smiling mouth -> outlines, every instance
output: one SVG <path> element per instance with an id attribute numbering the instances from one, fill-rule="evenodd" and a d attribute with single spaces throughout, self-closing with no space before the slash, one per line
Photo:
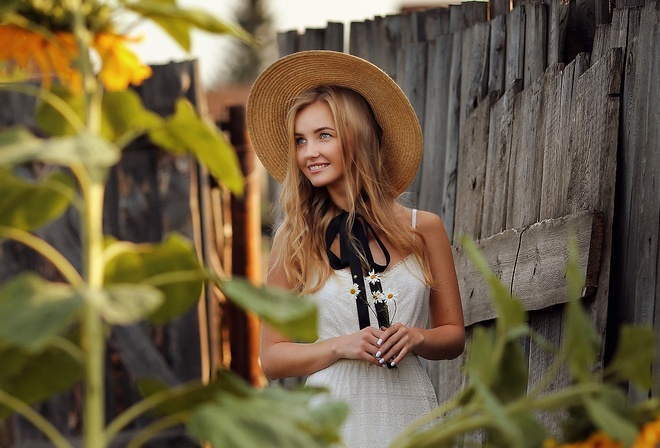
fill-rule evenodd
<path id="1" fill-rule="evenodd" d="M 312 172 L 316 172 L 321 170 L 330 165 L 328 164 L 318 164 L 316 165 L 312 165 L 308 166 L 309 171 Z"/>

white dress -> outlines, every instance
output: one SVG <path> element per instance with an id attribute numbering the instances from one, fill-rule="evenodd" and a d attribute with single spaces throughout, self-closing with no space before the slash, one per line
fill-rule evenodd
<path id="1" fill-rule="evenodd" d="M 328 367 L 310 375 L 306 381 L 306 385 L 326 387 L 332 399 L 346 402 L 349 407 L 349 414 L 342 430 L 343 440 L 349 448 L 385 448 L 408 425 L 437 406 L 437 398 L 432 384 L 417 355 L 410 353 L 393 369 L 377 367 L 364 361 L 342 359 Z M 409 327 L 426 327 L 429 314 L 429 288 L 425 285 L 422 270 L 414 256 L 410 256 L 381 273 L 383 291 L 394 291 L 396 296 L 396 311 L 392 318 L 393 323 L 400 322 Z M 350 271 L 340 270 L 335 272 L 321 289 L 312 296 L 319 306 L 319 341 L 359 331 L 355 299 L 349 296 L 349 290 L 352 284 Z M 375 315 L 370 312 L 371 326 L 377 326 Z"/>

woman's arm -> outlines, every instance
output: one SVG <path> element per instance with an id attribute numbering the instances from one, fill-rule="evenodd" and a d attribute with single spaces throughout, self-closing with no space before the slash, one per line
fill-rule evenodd
<path id="1" fill-rule="evenodd" d="M 457 358 L 464 350 L 465 336 L 463 313 L 451 246 L 442 221 L 436 214 L 419 210 L 417 217 L 417 228 L 425 239 L 433 280 L 430 296 L 430 329 L 408 328 L 398 322 L 384 332 L 382 346 L 386 360 L 394 357 L 394 363 L 400 362 L 409 350 L 425 358 L 433 360 Z"/>
<path id="2" fill-rule="evenodd" d="M 262 369 L 267 377 L 271 379 L 307 375 L 327 367 L 342 358 L 353 359 L 361 359 L 376 365 L 380 365 L 373 355 L 379 350 L 377 343 L 382 331 L 369 327 L 352 334 L 313 343 L 295 343 L 265 323 L 261 325 L 261 345 L 260 352 Z M 284 269 L 278 261 L 279 243 L 276 237 L 274 242 L 267 281 L 268 286 L 290 290 Z"/>

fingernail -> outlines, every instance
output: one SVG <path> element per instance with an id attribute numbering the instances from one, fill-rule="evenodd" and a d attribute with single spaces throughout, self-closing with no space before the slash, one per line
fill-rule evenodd
<path id="1" fill-rule="evenodd" d="M 377 344 L 379 346 L 381 345 L 383 341 L 381 340 L 383 339 L 378 339 Z"/>
<path id="2" fill-rule="evenodd" d="M 396 364 L 393 360 L 390 364 L 391 367 L 394 367 Z"/>
<path id="3" fill-rule="evenodd" d="M 380 364 L 384 364 L 385 363 L 385 359 L 384 358 L 380 358 L 379 361 Z"/>
<path id="4" fill-rule="evenodd" d="M 381 355 L 381 351 L 378 351 L 375 355 L 375 357 L 380 358 Z"/>

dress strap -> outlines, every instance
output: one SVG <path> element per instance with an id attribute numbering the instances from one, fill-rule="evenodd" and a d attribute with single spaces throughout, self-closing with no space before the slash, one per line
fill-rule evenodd
<path id="1" fill-rule="evenodd" d="M 417 215 L 417 209 L 412 208 L 412 226 L 415 230 L 416 227 Z"/>

